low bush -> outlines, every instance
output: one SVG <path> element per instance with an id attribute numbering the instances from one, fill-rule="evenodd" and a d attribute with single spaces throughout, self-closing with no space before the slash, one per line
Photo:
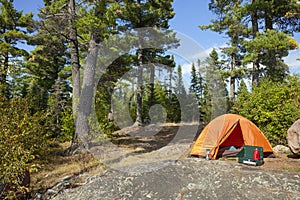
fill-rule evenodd
<path id="1" fill-rule="evenodd" d="M 288 129 L 300 115 L 300 111 L 299 107 L 300 101 L 300 80 L 298 76 L 289 76 L 285 81 L 281 82 L 275 82 L 268 80 L 263 80 L 258 87 L 252 87 L 252 92 L 247 91 L 246 87 L 242 87 L 238 93 L 238 98 L 233 107 L 234 111 L 239 114 L 247 118 L 256 124 L 263 132 L 269 140 L 273 146 L 281 144 L 287 146 L 286 133 Z"/>
<path id="2" fill-rule="evenodd" d="M 24 175 L 29 169 L 30 162 L 38 156 L 42 156 L 44 154 L 47 141 L 47 134 L 44 132 L 43 125 L 46 115 L 40 112 L 33 114 L 31 113 L 28 100 L 20 98 L 8 99 L 0 99 L 0 128 L 1 132 L 0 137 L 0 179 L 2 187 L 0 187 L 0 199 L 5 198 L 15 198 L 16 193 L 25 193 L 28 189 L 26 186 L 22 185 Z"/>

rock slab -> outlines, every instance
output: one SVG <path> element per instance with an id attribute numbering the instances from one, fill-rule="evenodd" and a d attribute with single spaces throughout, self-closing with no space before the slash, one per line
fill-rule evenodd
<path id="1" fill-rule="evenodd" d="M 72 199 L 77 200 L 86 200 L 90 199 L 97 200 L 106 200 L 113 199 L 117 200 L 130 199 L 167 199 L 184 200 L 207 199 L 300 199 L 300 173 L 292 172 L 265 171 L 257 167 L 240 164 L 235 161 L 223 161 L 219 160 L 209 161 L 197 158 L 185 158 L 176 161 L 172 160 L 168 161 L 164 160 L 159 162 L 142 165 L 122 166 L 122 168 L 110 168 L 97 175 L 90 176 L 85 184 L 77 188 L 67 189 L 63 190 L 51 199 L 60 200 L 68 200 Z M 154 170 L 145 171 L 147 166 Z"/>

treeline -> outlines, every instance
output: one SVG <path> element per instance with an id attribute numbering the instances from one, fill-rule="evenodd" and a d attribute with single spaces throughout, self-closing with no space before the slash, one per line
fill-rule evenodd
<path id="1" fill-rule="evenodd" d="M 207 123 L 216 116 L 228 112 L 239 113 L 256 123 L 264 132 L 273 144 L 285 144 L 285 131 L 299 115 L 299 77 L 289 75 L 288 66 L 283 62 L 283 58 L 288 55 L 289 51 L 299 47 L 292 35 L 300 30 L 299 23 L 300 4 L 295 0 L 270 1 L 266 0 L 236 1 L 211 1 L 209 8 L 216 16 L 210 25 L 199 26 L 203 29 L 208 29 L 225 34 L 228 38 L 228 46 L 217 51 L 213 50 L 208 58 L 192 65 L 191 84 L 187 91 L 185 87 L 181 66 L 176 63 L 173 55 L 168 55 L 167 51 L 178 46 L 179 42 L 174 32 L 169 29 L 169 22 L 175 15 L 172 5 L 173 0 L 122 0 L 118 1 L 100 0 L 58 0 L 54 1 L 44 0 L 44 5 L 38 13 L 38 19 L 34 19 L 33 13 L 25 14 L 15 8 L 12 0 L 0 1 L 0 54 L 1 132 L 0 141 L 1 147 L 0 160 L 1 195 L 14 195 L 3 190 L 9 186 L 12 191 L 22 189 L 20 176 L 33 160 L 46 155 L 46 150 L 53 141 L 72 141 L 71 152 L 82 145 L 88 145 L 80 138 L 82 134 L 92 138 L 94 133 L 102 133 L 109 136 L 112 131 L 126 126 L 135 125 L 139 126 L 149 123 L 172 122 L 194 122 Z M 32 46 L 33 50 L 29 52 L 23 44 Z M 251 79 L 250 85 L 244 83 Z"/>

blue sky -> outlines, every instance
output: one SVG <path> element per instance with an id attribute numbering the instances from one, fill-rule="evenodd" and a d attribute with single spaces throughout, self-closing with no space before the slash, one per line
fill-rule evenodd
<path id="1" fill-rule="evenodd" d="M 226 44 L 227 40 L 224 36 L 214 32 L 208 31 L 203 31 L 198 28 L 199 25 L 205 25 L 210 23 L 210 20 L 213 16 L 208 9 L 208 4 L 210 0 L 175 0 L 173 5 L 176 13 L 175 17 L 170 21 L 171 28 L 175 30 L 182 39 L 184 48 L 175 51 L 178 54 L 184 54 L 183 57 L 189 62 L 182 61 L 181 65 L 183 65 L 183 73 L 190 73 L 190 66 L 189 61 L 194 61 L 198 58 L 202 59 L 214 48 L 222 47 Z M 16 9 L 23 9 L 25 13 L 31 12 L 37 13 L 39 8 L 43 7 L 43 0 L 16 0 L 14 1 Z M 300 61 L 295 60 L 300 54 L 300 50 L 295 51 L 291 51 L 289 56 L 285 59 L 286 63 L 290 66 L 291 73 L 300 72 Z M 295 35 L 295 39 L 300 43 L 300 35 L 299 33 Z"/>
<path id="2" fill-rule="evenodd" d="M 225 38 L 217 33 L 209 31 L 203 31 L 197 27 L 200 25 L 206 25 L 210 23 L 210 19 L 214 16 L 208 11 L 208 6 L 209 0 L 175 0 L 173 4 L 176 14 L 174 18 L 170 22 L 171 28 L 178 32 L 183 33 L 187 35 L 197 41 L 202 46 L 206 49 L 214 46 L 218 46 L 222 45 L 226 41 Z"/>

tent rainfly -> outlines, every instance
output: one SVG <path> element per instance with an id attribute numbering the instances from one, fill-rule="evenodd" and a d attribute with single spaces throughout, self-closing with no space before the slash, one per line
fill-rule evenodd
<path id="1" fill-rule="evenodd" d="M 257 146 L 263 147 L 264 156 L 267 156 L 273 154 L 273 150 L 268 140 L 262 132 L 254 123 L 247 119 L 241 116 L 234 114 L 226 114 L 218 117 L 211 121 L 203 130 L 196 140 L 194 144 L 190 153 L 193 156 L 198 156 L 205 157 L 208 150 L 210 159 L 216 159 L 224 154 L 225 149 L 230 151 L 231 148 L 235 149 L 240 150 L 244 145 Z M 235 155 L 238 153 L 236 151 Z"/>

